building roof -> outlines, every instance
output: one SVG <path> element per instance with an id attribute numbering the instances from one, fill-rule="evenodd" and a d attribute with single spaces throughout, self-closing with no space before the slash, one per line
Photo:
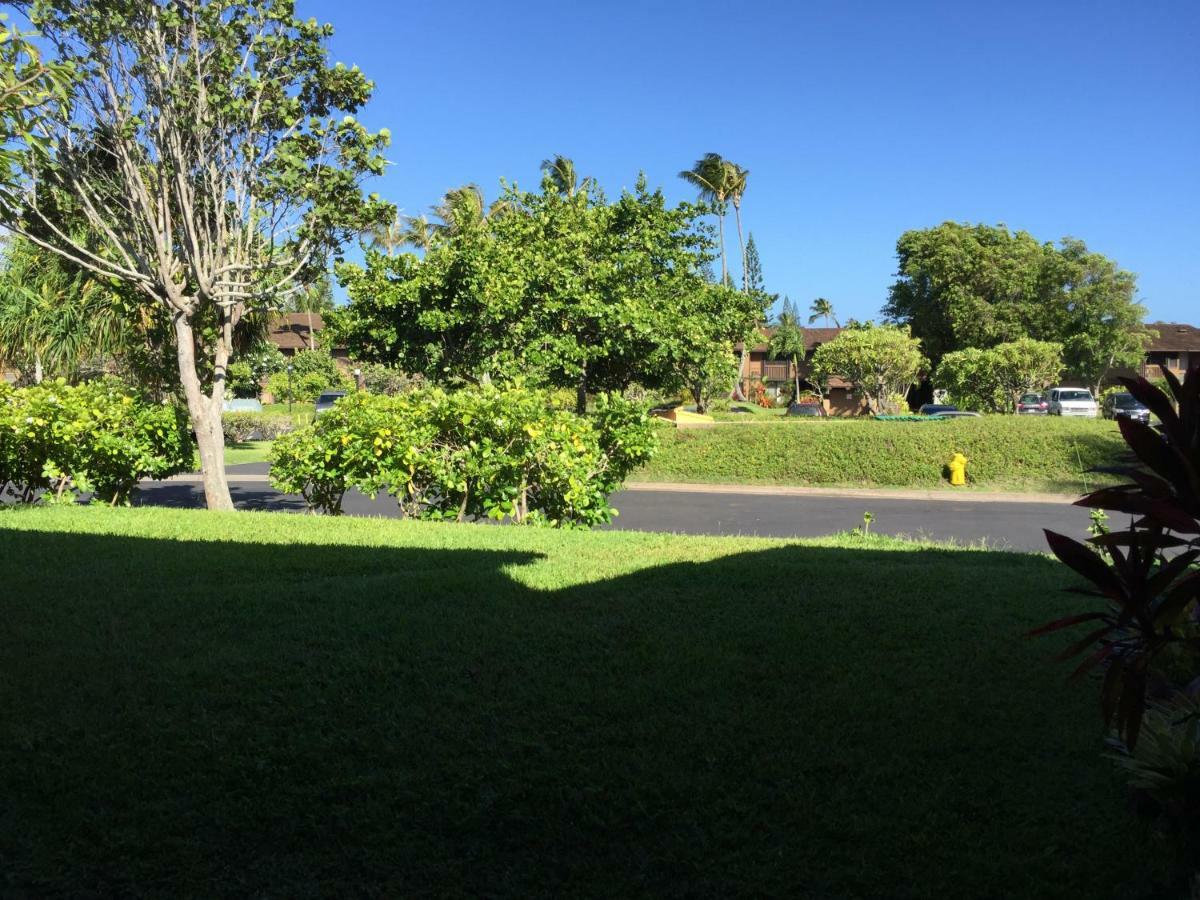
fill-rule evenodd
<path id="1" fill-rule="evenodd" d="M 296 351 L 310 348 L 310 318 L 313 335 L 319 335 L 325 326 L 320 313 L 287 313 L 273 315 L 269 323 L 268 339 L 283 351 Z"/>
<path id="2" fill-rule="evenodd" d="M 804 332 L 806 349 L 810 351 L 820 344 L 826 343 L 841 334 L 842 328 L 822 328 L 804 327 Z M 767 352 L 769 348 L 769 340 L 776 329 L 772 326 L 766 326 L 759 329 L 763 339 L 749 348 L 752 352 Z M 739 352 L 742 350 L 742 343 L 738 342 L 735 346 L 735 350 Z"/>
<path id="3" fill-rule="evenodd" d="M 1200 328 L 1190 325 L 1177 323 L 1149 322 L 1148 327 L 1157 333 L 1157 337 L 1151 339 L 1146 348 L 1147 352 L 1200 352 Z"/>

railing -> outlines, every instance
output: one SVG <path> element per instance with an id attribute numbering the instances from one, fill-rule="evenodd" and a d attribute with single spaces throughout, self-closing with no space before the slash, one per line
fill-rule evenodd
<path id="1" fill-rule="evenodd" d="M 764 381 L 787 381 L 791 379 L 792 375 L 790 362 L 764 362 L 762 365 L 762 374 L 761 376 Z"/>

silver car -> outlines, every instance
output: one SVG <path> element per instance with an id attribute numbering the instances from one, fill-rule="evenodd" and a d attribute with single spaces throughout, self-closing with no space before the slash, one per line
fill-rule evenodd
<path id="1" fill-rule="evenodd" d="M 1048 404 L 1047 411 L 1048 415 L 1096 418 L 1099 413 L 1099 407 L 1090 390 L 1082 388 L 1059 387 L 1048 390 L 1044 396 Z"/>

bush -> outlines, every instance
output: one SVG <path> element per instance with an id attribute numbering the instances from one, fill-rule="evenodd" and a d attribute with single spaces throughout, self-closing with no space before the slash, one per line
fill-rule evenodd
<path id="1" fill-rule="evenodd" d="M 420 388 L 425 383 L 422 375 L 409 375 L 396 368 L 376 363 L 367 363 L 360 366 L 362 381 L 364 389 L 371 393 L 392 396 Z"/>
<path id="2" fill-rule="evenodd" d="M 972 485 L 1079 489 L 1085 480 L 1095 486 L 1102 476 L 1082 474 L 1088 469 L 1111 463 L 1121 455 L 1123 446 L 1116 426 L 1109 421 L 999 416 L 941 421 L 884 422 L 867 419 L 784 420 L 760 424 L 749 423 L 705 429 L 667 430 L 662 448 L 645 472 L 647 477 L 663 480 L 706 482 L 751 482 L 784 484 L 936 487 L 943 481 L 942 468 L 958 449 L 968 457 L 968 480 Z"/>
<path id="3" fill-rule="evenodd" d="M 163 478 L 192 468 L 196 459 L 187 414 L 176 405 L 149 403 L 114 381 L 104 380 L 71 387 L 61 380 L 18 390 L 0 385 L 0 488 L 9 487 L 21 502 L 74 499 L 77 494 L 94 490 L 95 496 L 112 504 L 128 502 L 139 480 L 148 477 Z"/>
<path id="4" fill-rule="evenodd" d="M 226 444 L 236 444 L 252 440 L 273 440 L 295 429 L 295 425 L 292 417 L 260 412 L 226 412 L 221 419 Z"/>
<path id="5" fill-rule="evenodd" d="M 359 393 L 346 397 L 311 425 L 277 439 L 272 452 L 272 480 L 279 490 L 303 495 L 311 508 L 339 514 L 344 493 L 352 486 L 374 495 L 382 490 L 394 496 L 406 516 L 429 519 L 510 518 L 515 522 L 585 527 L 611 520 L 613 512 L 606 499 L 632 468 L 645 462 L 653 451 L 653 435 L 644 409 L 615 397 L 598 397 L 596 417 L 589 419 L 552 407 L 545 392 L 481 387 L 450 393 L 432 389 L 391 397 Z"/>

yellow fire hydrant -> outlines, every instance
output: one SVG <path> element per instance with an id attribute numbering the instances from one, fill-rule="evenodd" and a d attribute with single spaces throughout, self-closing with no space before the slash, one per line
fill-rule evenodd
<path id="1" fill-rule="evenodd" d="M 956 486 L 962 486 L 966 484 L 965 476 L 967 463 L 967 458 L 960 452 L 956 452 L 949 463 L 950 477 L 950 484 Z"/>

